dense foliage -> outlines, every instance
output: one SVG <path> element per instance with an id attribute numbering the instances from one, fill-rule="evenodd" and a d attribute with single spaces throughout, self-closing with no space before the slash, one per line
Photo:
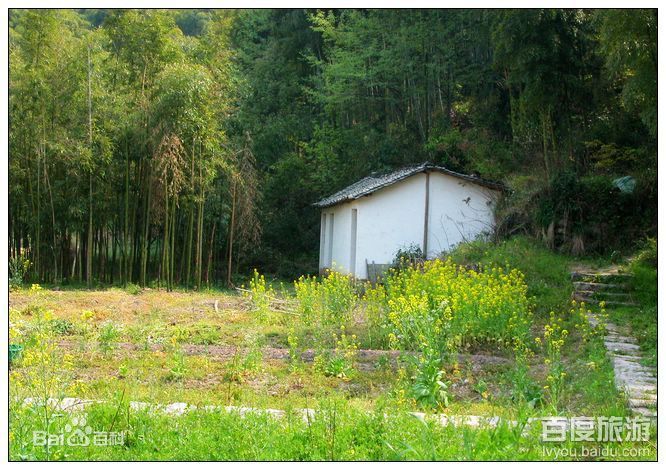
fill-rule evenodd
<path id="1" fill-rule="evenodd" d="M 623 248 L 638 237 L 656 234 L 656 133 L 657 13 L 652 10 L 339 10 L 12 10 L 10 14 L 10 257 L 30 259 L 26 281 L 126 283 L 197 286 L 231 280 L 234 273 L 249 266 L 291 277 L 315 270 L 319 217 L 311 202 L 371 172 L 426 160 L 504 181 L 514 190 L 498 211 L 500 234 L 523 232 L 544 237 L 551 246 L 580 254 Z M 623 193 L 613 180 L 630 175 L 637 181 L 633 192 Z"/>

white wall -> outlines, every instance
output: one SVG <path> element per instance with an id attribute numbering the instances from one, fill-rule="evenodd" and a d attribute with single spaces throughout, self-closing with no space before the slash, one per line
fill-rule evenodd
<path id="1" fill-rule="evenodd" d="M 397 250 L 413 244 L 421 246 L 423 241 L 425 186 L 425 174 L 420 173 L 354 201 L 357 205 L 358 210 L 357 219 L 357 246 L 356 277 L 363 279 L 367 278 L 367 271 L 366 262 L 384 264 L 392 262 Z"/>
<path id="2" fill-rule="evenodd" d="M 351 230 L 351 203 L 346 203 L 327 208 L 322 211 L 322 222 L 324 216 L 326 217 L 325 224 L 325 230 L 322 231 L 323 241 L 321 245 L 323 247 L 320 251 L 320 269 L 334 267 L 338 271 L 349 274 L 349 266 Z M 333 228 L 331 233 L 331 223 Z"/>
<path id="3" fill-rule="evenodd" d="M 494 228 L 494 204 L 499 194 L 499 192 L 453 176 L 433 171 L 430 175 L 429 221 L 428 226 L 428 257 L 433 258 L 439 255 L 442 251 L 447 251 L 461 242 L 472 240 L 483 232 L 491 233 Z"/>
<path id="4" fill-rule="evenodd" d="M 334 267 L 337 271 L 363 279 L 367 278 L 366 262 L 384 264 L 392 262 L 397 250 L 415 244 L 423 249 L 423 237 L 425 210 L 426 174 L 420 173 L 359 199 L 323 209 L 320 254 L 320 269 Z M 433 258 L 464 240 L 474 239 L 480 233 L 492 231 L 494 222 L 493 204 L 498 192 L 446 174 L 431 171 L 429 186 L 428 257 Z M 352 273 L 351 267 L 352 209 L 357 209 L 356 262 Z M 333 218 L 332 247 L 330 236 L 331 214 Z"/>

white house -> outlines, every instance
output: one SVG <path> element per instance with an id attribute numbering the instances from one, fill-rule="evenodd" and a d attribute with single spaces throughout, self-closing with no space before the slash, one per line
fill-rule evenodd
<path id="1" fill-rule="evenodd" d="M 439 166 L 424 163 L 383 174 L 369 176 L 316 203 L 321 210 L 320 255 L 319 267 L 321 271 L 328 268 L 363 279 L 368 279 L 367 263 L 390 264 L 399 249 L 414 245 L 419 246 L 428 258 L 433 258 L 463 241 L 470 240 L 494 228 L 494 205 L 504 188 L 501 184 L 485 180 L 475 176 L 461 174 Z"/>

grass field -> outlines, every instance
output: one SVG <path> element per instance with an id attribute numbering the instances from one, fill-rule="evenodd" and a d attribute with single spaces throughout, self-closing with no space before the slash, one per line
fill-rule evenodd
<path id="1" fill-rule="evenodd" d="M 325 292 L 327 302 L 350 301 L 349 313 L 342 326 L 303 320 L 305 301 L 314 297 L 312 286 L 301 283 L 300 298 L 255 279 L 245 296 L 226 291 L 189 292 L 111 288 L 104 290 L 58 290 L 35 286 L 10 292 L 10 341 L 24 346 L 23 354 L 13 362 L 10 377 L 10 455 L 13 460 L 107 460 L 357 460 L 582 459 L 586 456 L 548 453 L 539 437 L 540 426 L 522 427 L 531 416 L 627 416 L 625 399 L 615 391 L 612 371 L 599 338 L 585 336 L 570 300 L 569 259 L 554 254 L 523 238 L 497 245 L 474 244 L 452 253 L 455 263 L 510 264 L 523 272 L 531 318 L 525 342 L 526 353 L 517 356 L 514 347 L 488 338 L 486 333 L 461 337 L 451 358 L 435 367 L 439 383 L 425 381 L 436 389 L 423 392 L 422 369 L 413 359 L 427 360 L 426 349 L 393 339 L 389 314 L 377 322 L 376 303 L 369 295 L 346 297 L 340 285 Z M 68 428 L 73 415 L 43 402 L 45 398 L 73 397 L 100 401 L 86 409 L 90 429 L 125 433 L 123 445 L 78 447 L 34 444 L 34 431 L 46 428 L 56 434 Z M 620 453 L 606 459 L 655 459 L 656 448 L 654 429 L 650 442 L 605 443 L 603 447 Z M 499 427 L 441 426 L 428 417 L 437 414 L 506 418 Z M 132 408 L 131 401 L 161 405 L 183 402 L 200 408 L 178 416 Z M 202 407 L 229 405 L 286 411 L 282 419 L 254 413 L 244 416 L 222 410 L 202 411 Z M 567 330 L 557 351 L 545 346 L 550 336 L 543 332 L 554 326 L 555 332 Z M 545 445 L 549 449 L 577 450 L 581 443 L 568 442 Z M 304 421 L 297 411 L 304 408 L 316 410 L 316 418 Z M 409 411 L 426 412 L 425 420 L 414 418 Z"/>

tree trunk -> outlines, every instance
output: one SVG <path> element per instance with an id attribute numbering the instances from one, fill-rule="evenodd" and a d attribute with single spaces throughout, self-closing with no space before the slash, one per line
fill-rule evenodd
<path id="1" fill-rule="evenodd" d="M 216 220 L 213 224 L 211 236 L 209 244 L 209 247 L 207 261 L 206 275 L 205 279 L 207 287 L 210 288 L 210 274 L 212 262 L 212 258 L 215 234 L 217 223 Z"/>
<path id="2" fill-rule="evenodd" d="M 141 262 L 140 285 L 146 287 L 146 275 L 148 260 L 148 250 L 149 248 L 148 243 L 150 219 L 151 203 L 151 189 L 152 169 L 150 161 L 146 160 L 147 168 L 147 174 L 146 178 L 147 184 L 147 189 L 145 209 L 145 214 L 143 236 L 142 245 Z"/>
<path id="3" fill-rule="evenodd" d="M 231 213 L 229 229 L 228 251 L 227 274 L 227 286 L 231 288 L 232 284 L 231 278 L 232 276 L 233 243 L 234 234 L 235 218 L 236 194 L 236 183 L 235 178 L 232 183 L 232 198 Z"/>
<path id="4" fill-rule="evenodd" d="M 93 246 L 93 216 L 92 212 L 93 196 L 93 182 L 92 161 L 90 162 L 89 177 L 88 226 L 88 238 L 86 264 L 86 271 L 87 287 L 92 288 L 92 268 Z M 92 110 L 91 70 L 91 53 L 90 46 L 88 46 L 88 132 L 88 143 L 92 158 L 93 147 Z"/>

